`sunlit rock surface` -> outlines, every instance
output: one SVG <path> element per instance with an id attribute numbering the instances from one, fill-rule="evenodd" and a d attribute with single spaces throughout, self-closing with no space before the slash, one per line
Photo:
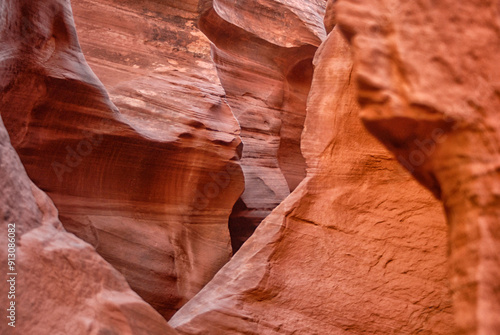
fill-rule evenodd
<path id="1" fill-rule="evenodd" d="M 352 64 L 349 47 L 336 28 L 320 48 L 315 58 L 315 71 L 308 103 L 308 110 L 302 142 L 302 150 L 308 166 L 308 175 L 292 194 L 272 212 L 233 258 L 200 293 L 174 315 L 170 322 L 181 334 L 442 334 L 453 334 L 454 330 L 447 279 L 446 226 L 440 204 L 402 168 L 387 150 L 366 132 L 359 119 L 354 84 L 351 80 Z"/>
<path id="2" fill-rule="evenodd" d="M 449 226 L 450 270 L 450 282 L 459 334 L 498 334 L 500 330 L 500 121 L 498 113 L 500 109 L 500 70 L 498 59 L 500 52 L 499 1 L 475 1 L 457 2 L 448 0 L 436 2 L 338 0 L 337 15 L 343 31 L 352 41 L 356 70 L 353 76 L 358 88 L 358 100 L 362 107 L 361 116 L 368 129 L 391 150 L 406 169 L 443 201 Z"/>

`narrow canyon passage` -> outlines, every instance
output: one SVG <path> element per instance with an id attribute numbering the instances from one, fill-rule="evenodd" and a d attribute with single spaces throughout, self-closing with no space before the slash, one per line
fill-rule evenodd
<path id="1" fill-rule="evenodd" d="M 0 307 L 6 308 L 0 334 L 69 335 L 358 335 L 363 334 L 500 335 L 500 245 L 499 108 L 500 0 L 466 2 L 378 0 L 2 0 L 0 6 L 0 216 L 5 231 L 0 239 L 0 267 L 8 285 L 0 285 Z"/>

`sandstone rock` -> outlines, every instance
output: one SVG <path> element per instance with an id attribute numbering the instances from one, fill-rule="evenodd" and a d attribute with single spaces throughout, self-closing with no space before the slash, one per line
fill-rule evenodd
<path id="1" fill-rule="evenodd" d="M 500 327 L 500 163 L 499 75 L 498 56 L 500 52 L 500 33 L 498 29 L 498 1 L 478 1 L 458 2 L 446 0 L 437 2 L 340 0 L 337 8 L 338 18 L 344 32 L 350 38 L 354 50 L 358 99 L 362 107 L 361 117 L 368 129 L 393 151 L 398 160 L 424 185 L 443 201 L 448 221 L 451 271 L 451 286 L 459 334 L 498 334 Z"/>
<path id="2" fill-rule="evenodd" d="M 446 226 L 440 204 L 399 165 L 389 152 L 366 132 L 358 118 L 354 84 L 351 80 L 352 62 L 348 45 L 336 28 L 316 54 L 314 76 L 308 103 L 308 110 L 302 142 L 302 150 L 307 161 L 308 175 L 295 191 L 266 218 L 253 235 L 204 289 L 175 314 L 169 323 L 182 334 L 302 334 L 454 334 L 447 279 Z"/>
<path id="3" fill-rule="evenodd" d="M 82 22 L 80 30 L 92 63 L 112 92 L 112 98 L 120 110 L 111 102 L 105 89 L 86 63 L 78 43 L 69 0 L 15 1 L 2 2 L 0 41 L 3 49 L 0 60 L 0 109 L 14 146 L 33 181 L 53 199 L 60 212 L 61 221 L 67 230 L 93 245 L 100 254 L 123 274 L 133 289 L 167 318 L 180 306 L 197 293 L 229 258 L 231 251 L 227 221 L 233 206 L 243 190 L 243 176 L 237 161 L 241 150 L 238 123 L 224 100 L 224 92 L 216 78 L 215 68 L 208 57 L 209 43 L 200 31 L 192 27 L 194 18 L 182 18 L 179 13 L 187 13 L 185 8 L 172 8 L 169 4 L 75 0 L 73 4 Z M 165 18 L 162 10 L 169 10 L 175 14 Z"/>
<path id="4" fill-rule="evenodd" d="M 212 50 L 214 60 L 229 103 L 242 128 L 241 134 L 244 148 L 241 162 L 245 177 L 245 191 L 233 210 L 230 221 L 233 249 L 237 250 L 264 218 L 298 185 L 305 175 L 305 163 L 300 151 L 300 139 L 304 123 L 307 97 L 312 77 L 312 58 L 318 46 L 325 37 L 323 22 L 325 1 L 286 1 L 240 0 L 236 1 L 214 0 L 200 18 L 200 28 L 214 44 Z"/>
<path id="5" fill-rule="evenodd" d="M 336 5 L 336 0 L 327 0 L 327 4 L 325 14 L 324 22 L 325 28 L 327 33 L 330 33 L 332 31 L 336 24 L 335 12 L 336 10 L 335 3 Z"/>
<path id="6" fill-rule="evenodd" d="M 0 300 L 4 315 L 12 315 L 6 310 L 14 302 L 15 319 L 3 319 L 0 325 L 0 334 L 21 334 L 54 335 L 73 334 L 77 335 L 92 334 L 167 335 L 176 333 L 156 311 L 131 290 L 122 275 L 100 257 L 91 246 L 65 231 L 58 219 L 56 209 L 50 199 L 30 181 L 16 153 L 11 145 L 3 123 L 0 118 L 0 184 L 2 191 L 0 195 L 0 215 L 2 222 L 2 236 L 0 243 L 1 270 L 4 278 L 7 273 L 17 273 L 8 277 L 11 281 L 8 285 L 2 284 L 0 291 L 1 296 Z M 8 228 L 12 229 L 15 241 L 15 262 L 12 269 L 8 269 L 7 258 L 8 247 L 7 234 Z M 7 325 L 13 321 L 14 327 Z"/>

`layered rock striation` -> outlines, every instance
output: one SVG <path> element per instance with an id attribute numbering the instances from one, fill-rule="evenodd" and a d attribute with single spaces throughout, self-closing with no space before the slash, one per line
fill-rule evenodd
<path id="1" fill-rule="evenodd" d="M 357 0 L 208 0 L 164 1 L 72 0 L 43 0 L 5 0 L 0 5 L 0 111 L 6 130 L 0 121 L 0 173 L 2 226 L 16 225 L 19 333 L 27 334 L 275 334 L 496 334 L 500 328 L 499 132 L 500 123 L 494 112 L 500 107 L 496 54 L 500 51 L 497 3 L 480 1 L 435 3 L 376 0 L 368 3 Z M 2 260 L 8 247 L 4 238 L 0 243 Z M 2 302 L 9 287 L 1 286 Z M 0 333 L 11 331 L 4 322 Z"/>
<path id="2" fill-rule="evenodd" d="M 447 277 L 446 226 L 440 204 L 402 168 L 387 150 L 366 132 L 358 117 L 355 86 L 351 78 L 353 64 L 347 42 L 336 27 L 314 57 L 315 68 L 302 141 L 302 151 L 307 163 L 307 177 L 284 202 L 271 213 L 232 259 L 201 292 L 176 313 L 169 323 L 182 334 L 353 334 L 452 334 L 454 330 Z"/>
<path id="3" fill-rule="evenodd" d="M 319 45 L 326 35 L 323 23 L 325 2 L 320 0 L 308 1 L 240 1 L 214 0 L 206 4 L 199 23 L 200 28 L 212 42 L 212 56 L 217 68 L 219 77 L 227 95 L 227 100 L 241 126 L 241 135 L 244 147 L 241 163 L 245 177 L 245 190 L 235 206 L 230 219 L 230 227 L 233 240 L 233 250 L 237 250 L 266 216 L 293 191 L 305 176 L 305 162 L 300 150 L 300 140 L 306 114 L 306 103 L 312 79 L 312 59 Z"/>
<path id="4" fill-rule="evenodd" d="M 175 15 L 162 20 L 158 12 L 166 5 L 145 4 L 84 1 L 73 1 L 79 19 L 88 19 L 80 31 L 96 70 L 109 86 L 114 103 L 110 99 L 104 87 L 86 63 L 78 42 L 69 1 L 59 0 L 38 1 L 7 1 L 2 4 L 0 42 L 3 51 L 0 60 L 0 109 L 14 146 L 32 180 L 54 200 L 66 229 L 94 246 L 101 255 L 123 274 L 134 290 L 167 318 L 204 286 L 230 257 L 231 247 L 227 221 L 233 206 L 243 190 L 243 177 L 238 161 L 241 149 L 238 124 L 226 102 L 213 65 L 204 53 L 210 44 L 197 29 L 190 27 L 191 21 Z M 167 57 L 177 52 L 179 57 Z M 182 27 L 176 36 L 175 28 Z M 93 44 L 87 40 L 92 35 Z"/>
<path id="5" fill-rule="evenodd" d="M 8 136 L 0 117 L 0 199 L 1 203 L 0 210 L 1 225 L 4 236 L 0 239 L 0 251 L 2 276 L 7 282 L 0 286 L 1 301 L 4 316 L 0 326 L 0 334 L 70 334 L 81 335 L 85 334 L 164 335 L 172 335 L 177 334 L 156 311 L 131 290 L 124 277 L 96 253 L 93 247 L 64 230 L 58 218 L 56 208 L 46 194 L 39 189 L 30 181 L 18 156 L 11 144 Z"/>

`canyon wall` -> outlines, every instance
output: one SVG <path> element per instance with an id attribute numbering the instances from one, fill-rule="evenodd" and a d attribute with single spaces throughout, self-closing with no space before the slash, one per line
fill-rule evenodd
<path id="1" fill-rule="evenodd" d="M 41 1 L 7 1 L 2 3 L 1 58 L 1 93 L 0 110 L 13 144 L 32 180 L 54 200 L 66 229 L 94 246 L 101 255 L 123 274 L 134 290 L 167 318 L 202 288 L 231 257 L 231 245 L 227 222 L 233 206 L 243 190 L 243 177 L 238 161 L 241 150 L 238 123 L 224 100 L 224 95 L 209 57 L 209 43 L 199 31 L 189 26 L 193 20 L 178 21 L 178 15 L 162 19 L 154 12 L 149 16 L 131 2 L 124 8 L 127 3 L 73 1 L 82 20 L 90 15 L 97 21 L 89 20 L 81 29 L 84 40 L 89 33 L 95 43 L 88 46 L 90 60 L 95 53 L 105 53 L 96 68 L 110 87 L 115 104 L 110 99 L 104 87 L 86 63 L 78 42 L 69 0 L 45 0 Z M 177 36 L 170 24 L 182 26 Z M 178 44 L 188 44 L 181 50 Z M 178 58 L 168 57 L 177 52 Z"/>
<path id="2" fill-rule="evenodd" d="M 474 0 L 462 3 L 390 0 L 164 0 L 6 0 L 0 3 L 0 187 L 2 227 L 16 224 L 18 262 L 17 331 L 21 334 L 160 334 L 209 335 L 232 334 L 276 335 L 281 334 L 497 334 L 500 327 L 500 167 L 500 122 L 495 112 L 500 108 L 497 58 L 500 51 L 499 2 Z M 0 256 L 6 260 L 7 242 L 2 238 Z M 9 287 L 3 285 L 0 292 L 3 304 Z M 13 330 L 2 322 L 1 334 Z"/>
<path id="3" fill-rule="evenodd" d="M 0 287 L 0 301 L 4 312 L 0 328 L 1 334 L 52 334 L 56 335 L 77 334 L 169 335 L 177 334 L 158 313 L 131 290 L 124 277 L 97 254 L 93 247 L 64 230 L 57 216 L 57 210 L 51 200 L 30 181 L 17 154 L 11 144 L 6 130 L 0 117 L 0 203 L 0 214 L 4 236 L 0 240 L 0 270 L 5 281 Z M 8 252 L 15 255 L 8 264 Z M 12 240 L 8 242 L 7 232 Z"/>
<path id="4" fill-rule="evenodd" d="M 169 323 L 182 334 L 430 334 L 452 334 L 454 329 L 447 277 L 446 226 L 440 204 L 402 168 L 387 150 L 365 131 L 359 119 L 354 84 L 351 80 L 352 64 L 349 46 L 336 28 L 319 49 L 314 60 L 315 67 L 302 142 L 302 150 L 308 166 L 308 175 L 289 197 L 272 212 L 232 259 L 203 290 L 176 313 Z"/>
<path id="5" fill-rule="evenodd" d="M 321 0 L 300 2 L 296 1 L 264 1 L 260 0 L 244 1 L 215 0 L 207 3 L 199 22 L 200 28 L 212 42 L 212 57 L 217 67 L 219 77 L 227 95 L 227 100 L 240 124 L 244 148 L 241 162 L 245 178 L 245 190 L 235 207 L 230 219 L 230 226 L 235 252 L 240 247 L 258 225 L 300 182 L 305 176 L 305 162 L 300 150 L 300 140 L 306 113 L 306 102 L 312 78 L 312 59 L 317 48 L 326 35 L 323 23 L 325 2 Z"/>
<path id="6" fill-rule="evenodd" d="M 498 56 L 500 52 L 499 1 L 436 2 L 414 1 L 374 1 L 369 3 L 355 0 L 340 0 L 337 13 L 342 29 L 353 45 L 356 71 L 353 75 L 357 83 L 359 103 L 362 107 L 361 116 L 367 128 L 393 152 L 403 166 L 439 198 L 443 201 L 448 222 L 451 273 L 450 282 L 459 334 L 499 334 L 500 324 L 500 123 L 500 94 Z"/>
<path id="7" fill-rule="evenodd" d="M 305 3 L 283 3 L 271 1 L 239 1 L 234 4 L 226 1 L 214 1 L 194 2 L 180 6 L 176 3 L 149 1 L 134 2 L 77 0 L 72 2 L 80 41 L 89 64 L 106 87 L 114 104 L 125 114 L 135 115 L 138 110 L 152 110 L 166 115 L 170 126 L 175 126 L 179 118 L 194 108 L 205 109 L 210 107 L 203 104 L 215 92 L 220 93 L 222 84 L 224 100 L 231 108 L 241 127 L 242 143 L 238 150 L 245 179 L 245 190 L 234 206 L 229 223 L 233 251 L 237 250 L 266 216 L 295 188 L 305 175 L 305 163 L 300 151 L 300 139 L 305 116 L 305 105 L 312 75 L 312 58 L 325 33 L 322 22 L 325 4 L 322 0 Z M 200 197 L 211 196 L 214 192 L 208 188 Z M 268 24 L 274 29 L 262 29 Z M 201 89 L 203 94 L 193 93 Z M 214 124 L 213 130 L 221 126 Z M 230 10 L 234 5 L 237 10 Z"/>

